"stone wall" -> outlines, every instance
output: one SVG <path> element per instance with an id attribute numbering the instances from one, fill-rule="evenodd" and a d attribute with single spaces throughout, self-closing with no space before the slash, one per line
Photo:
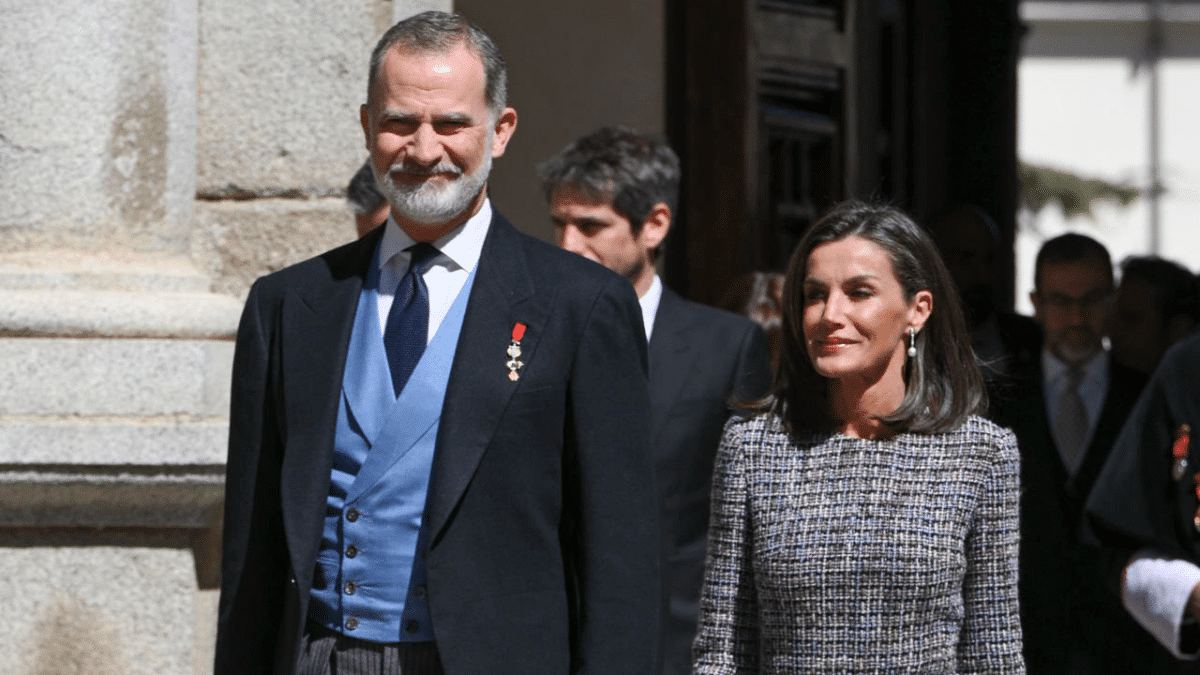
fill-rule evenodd
<path id="1" fill-rule="evenodd" d="M 448 1 L 121 0 L 41 2 L 0 1 L 0 243 L 0 429 L 0 580 L 0 672 L 18 675 L 210 673 L 219 575 L 219 534 L 233 340 L 244 294 L 254 278 L 347 241 L 354 235 L 353 220 L 343 203 L 343 187 L 366 156 L 358 120 L 370 47 L 395 19 L 431 7 L 450 9 Z"/>

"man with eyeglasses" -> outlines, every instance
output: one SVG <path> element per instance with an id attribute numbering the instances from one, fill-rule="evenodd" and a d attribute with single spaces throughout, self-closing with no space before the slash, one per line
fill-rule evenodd
<path id="1" fill-rule="evenodd" d="M 1145 377 L 1112 361 L 1103 345 L 1114 288 L 1111 258 L 1103 245 L 1090 237 L 1073 233 L 1047 240 L 1037 255 L 1032 303 L 1044 336 L 1038 372 L 1000 412 L 1001 420 L 1016 432 L 1022 456 L 1021 608 L 1028 673 L 1130 674 L 1151 672 L 1156 644 L 1124 611 L 1117 596 L 1105 590 L 1105 559 L 1100 550 L 1080 543 L 1077 537 L 1082 509 L 1123 423 L 1145 383 Z"/>

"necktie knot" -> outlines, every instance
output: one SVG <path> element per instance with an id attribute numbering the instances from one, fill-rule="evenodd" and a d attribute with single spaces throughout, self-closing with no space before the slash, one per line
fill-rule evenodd
<path id="1" fill-rule="evenodd" d="M 1076 367 L 1072 367 L 1067 370 L 1068 386 L 1072 389 L 1078 390 L 1079 386 L 1084 378 L 1084 372 L 1082 368 Z"/>
<path id="2" fill-rule="evenodd" d="M 410 272 L 419 275 L 423 275 L 427 270 L 430 263 L 439 253 L 438 249 L 429 243 L 420 242 L 413 245 L 406 249 L 411 255 L 409 268 Z"/>

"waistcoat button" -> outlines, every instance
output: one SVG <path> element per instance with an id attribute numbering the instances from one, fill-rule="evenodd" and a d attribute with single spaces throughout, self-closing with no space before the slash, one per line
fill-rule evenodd
<path id="1" fill-rule="evenodd" d="M 356 584 L 352 581 L 347 581 L 344 585 L 344 590 L 347 595 L 353 595 L 356 590 Z"/>
<path id="2" fill-rule="evenodd" d="M 355 508 L 351 508 L 345 513 L 346 519 L 350 522 L 355 522 L 358 518 L 360 514 Z"/>
<path id="3" fill-rule="evenodd" d="M 351 631 L 356 629 L 358 625 L 358 621 L 355 617 L 351 617 L 346 620 L 345 625 L 346 628 Z"/>
<path id="4" fill-rule="evenodd" d="M 357 548 L 353 545 L 349 545 L 345 551 L 345 555 L 350 558 L 354 558 L 357 554 Z"/>

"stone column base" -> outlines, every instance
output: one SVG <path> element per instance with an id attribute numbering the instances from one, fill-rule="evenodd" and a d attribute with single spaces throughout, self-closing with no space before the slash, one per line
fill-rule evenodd
<path id="1" fill-rule="evenodd" d="M 181 674 L 210 673 L 216 616 L 229 383 L 235 331 L 242 304 L 236 298 L 207 292 L 210 282 L 185 259 L 124 254 L 85 255 L 66 251 L 0 255 L 0 394 L 0 576 L 12 591 L 0 595 L 0 673 Z"/>

